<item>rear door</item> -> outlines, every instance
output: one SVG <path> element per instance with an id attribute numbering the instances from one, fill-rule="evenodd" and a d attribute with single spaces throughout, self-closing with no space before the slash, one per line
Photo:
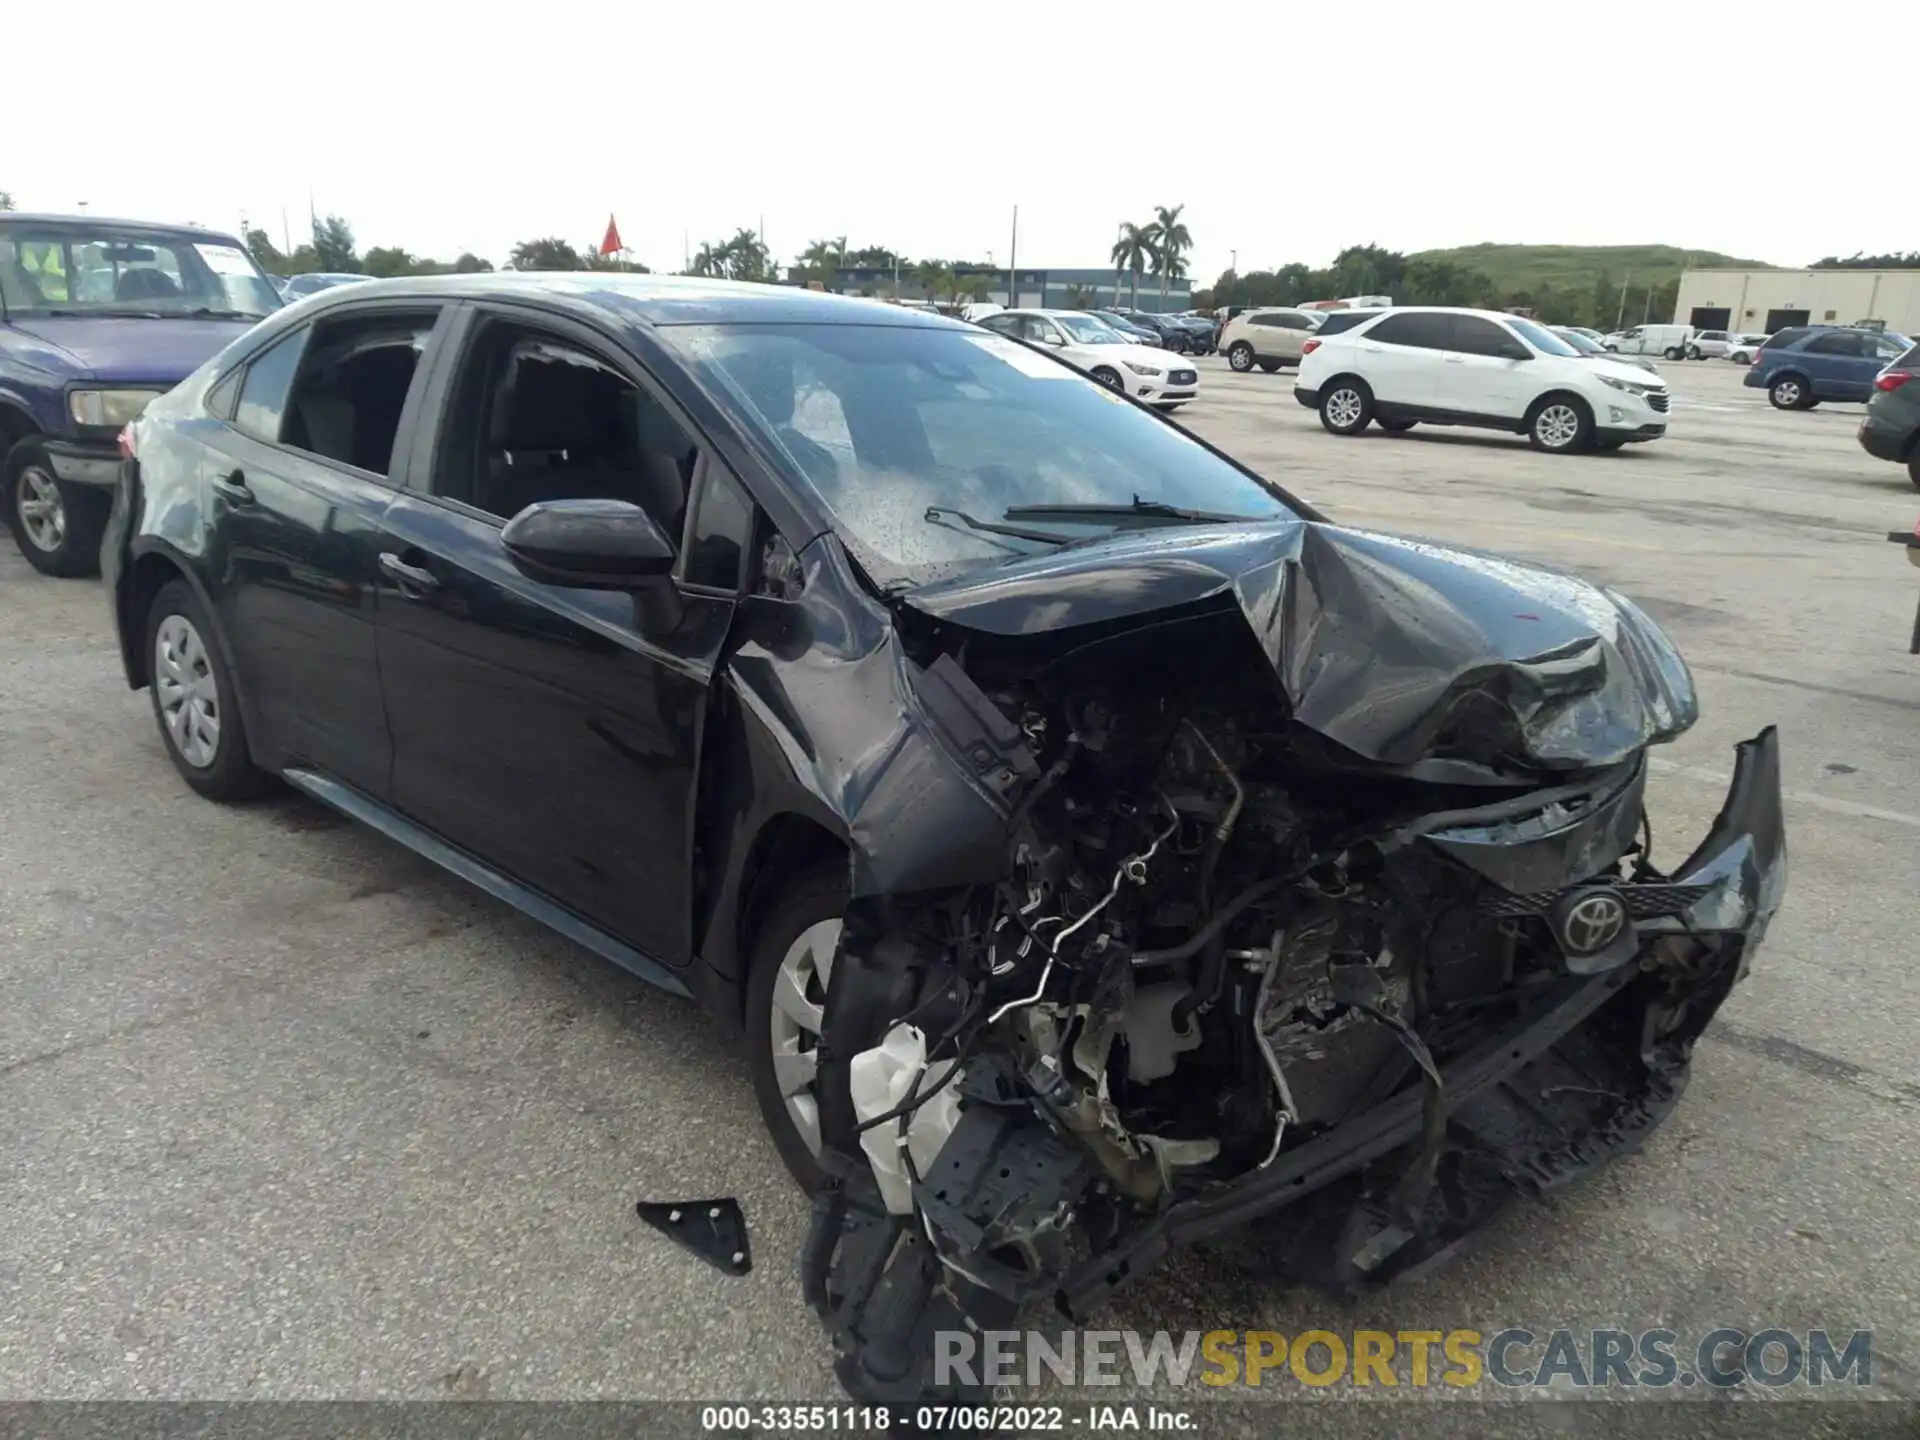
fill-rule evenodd
<path id="1" fill-rule="evenodd" d="M 423 390 L 426 356 L 447 311 L 443 305 L 390 302 L 331 311 L 250 357 L 237 387 L 237 407 L 210 439 L 202 469 L 212 518 L 209 558 L 222 622 L 264 734 L 252 738 L 272 764 L 314 767 L 377 798 L 387 793 L 392 744 L 382 702 L 375 633 L 380 591 L 379 555 L 389 544 L 384 518 L 396 495 L 398 468 L 408 449 Z"/>
<path id="2" fill-rule="evenodd" d="M 412 819 L 658 961 L 677 966 L 691 956 L 690 901 L 696 776 L 709 688 L 734 609 L 737 575 L 715 572 L 747 554 L 752 510 L 741 488 L 627 352 L 596 332 L 534 309 L 474 306 L 432 403 L 436 430 L 417 484 L 389 514 L 392 599 L 382 607 L 378 649 L 394 739 L 393 804 Z M 674 583 L 640 594 L 544 586 L 521 575 L 500 542 L 504 523 L 530 503 L 567 498 L 613 498 L 641 505 L 669 537 L 691 536 Z"/>
<path id="3" fill-rule="evenodd" d="M 1446 315 L 1412 310 L 1390 314 L 1351 338 L 1352 348 L 1358 352 L 1358 362 L 1354 367 L 1366 380 L 1378 405 L 1390 413 L 1397 407 L 1417 411 L 1445 407 L 1437 392 L 1447 341 Z"/>

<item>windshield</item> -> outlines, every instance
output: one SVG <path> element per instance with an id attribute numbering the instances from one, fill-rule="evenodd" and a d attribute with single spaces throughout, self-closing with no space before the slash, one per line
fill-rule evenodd
<path id="1" fill-rule="evenodd" d="M 1578 352 L 1588 355 L 1608 353 L 1604 348 L 1582 332 L 1573 330 L 1555 330 L 1553 333 Z"/>
<path id="2" fill-rule="evenodd" d="M 117 231 L 108 226 L 32 222 L 28 224 L 0 224 L 0 294 L 10 315 L 54 314 L 172 316 L 202 313 L 256 319 L 280 307 L 281 300 L 273 284 L 241 246 L 215 237 L 134 230 Z"/>
<path id="3" fill-rule="evenodd" d="M 1090 316 L 1066 315 L 1055 315 L 1055 319 L 1076 342 L 1092 345 L 1120 344 L 1129 342 L 1106 323 Z"/>
<path id="4" fill-rule="evenodd" d="M 1562 357 L 1573 357 L 1583 353 L 1567 340 L 1544 327 L 1523 318 L 1508 317 L 1507 322 L 1515 332 L 1531 346 L 1544 354 Z"/>
<path id="5" fill-rule="evenodd" d="M 1050 357 L 989 331 L 891 326 L 817 325 L 664 326 L 661 331 L 746 426 L 771 440 L 794 480 L 811 488 L 832 513 L 836 529 L 881 585 L 891 588 L 924 583 L 1018 556 L 1047 553 L 1052 534 L 1067 542 L 1106 534 L 1129 519 L 1122 515 L 1021 521 L 1016 528 L 1047 531 L 1047 538 L 982 533 L 945 514 L 953 510 L 995 524 L 1018 506 L 1109 505 L 1130 513 L 1136 503 L 1276 520 L 1293 515 L 1281 495 L 1153 416 Z"/>

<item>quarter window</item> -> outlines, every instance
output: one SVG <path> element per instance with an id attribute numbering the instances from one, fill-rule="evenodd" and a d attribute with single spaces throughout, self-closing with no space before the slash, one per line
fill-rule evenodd
<path id="1" fill-rule="evenodd" d="M 262 440 L 276 442 L 280 441 L 288 398 L 299 363 L 306 335 L 304 330 L 298 330 L 283 337 L 251 360 L 247 366 L 234 419 L 236 427 Z"/>
<path id="2" fill-rule="evenodd" d="M 1837 332 L 1817 336 L 1804 347 L 1807 353 L 1857 357 L 1861 354 L 1859 337 L 1850 333 Z"/>
<path id="3" fill-rule="evenodd" d="M 688 529 L 684 578 L 687 583 L 735 591 L 742 586 L 742 568 L 752 542 L 755 514 L 753 504 L 735 479 L 717 464 L 709 464 L 701 482 L 694 516 Z"/>

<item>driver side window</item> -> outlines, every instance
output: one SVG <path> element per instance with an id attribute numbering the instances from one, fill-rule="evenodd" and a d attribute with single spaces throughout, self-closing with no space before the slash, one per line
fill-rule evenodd
<path id="1" fill-rule="evenodd" d="M 572 341 L 508 321 L 489 321 L 465 357 L 436 479 L 436 492 L 504 521 L 532 504 L 562 499 L 613 499 L 638 504 L 676 543 L 681 535 L 698 451 L 693 439 L 664 404 L 604 359 Z"/>

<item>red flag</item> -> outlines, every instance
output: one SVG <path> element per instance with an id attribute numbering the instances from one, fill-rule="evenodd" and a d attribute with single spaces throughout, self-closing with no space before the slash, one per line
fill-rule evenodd
<path id="1" fill-rule="evenodd" d="M 622 241 L 613 216 L 610 213 L 609 222 L 599 252 L 603 256 L 615 254 L 625 248 Z"/>

